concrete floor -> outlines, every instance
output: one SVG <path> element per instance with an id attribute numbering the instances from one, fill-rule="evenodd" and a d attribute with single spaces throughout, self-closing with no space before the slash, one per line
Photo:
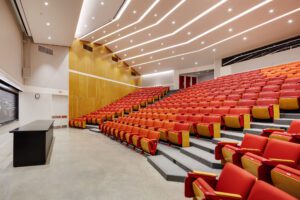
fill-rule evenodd
<path id="1" fill-rule="evenodd" d="M 184 187 L 183 183 L 168 182 L 148 163 L 145 157 L 114 141 L 101 134 L 96 134 L 87 130 L 71 129 L 57 129 L 54 133 L 55 138 L 51 158 L 48 165 L 41 166 L 12 168 L 12 134 L 8 134 L 8 130 L 16 127 L 16 125 L 11 125 L 0 128 L 0 200 L 46 200 L 51 199 L 60 200 L 90 200 L 99 199 L 112 200 L 117 199 L 162 200 L 166 200 L 170 199 L 175 200 L 184 199 Z"/>

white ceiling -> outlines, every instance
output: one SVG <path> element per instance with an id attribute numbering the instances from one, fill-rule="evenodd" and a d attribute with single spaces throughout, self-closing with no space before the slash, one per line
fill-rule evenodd
<path id="1" fill-rule="evenodd" d="M 70 45 L 74 38 L 77 22 L 79 17 L 76 38 L 105 45 L 109 48 L 124 61 L 142 74 L 147 74 L 156 71 L 162 71 L 213 64 L 215 60 L 295 36 L 300 34 L 300 0 L 188 0 L 84 0 L 48 0 L 49 6 L 44 6 L 44 0 L 38 3 L 34 0 L 21 0 L 23 5 L 30 28 L 35 42 L 63 45 Z M 51 26 L 47 27 L 45 23 L 51 21 Z M 51 41 L 46 38 L 50 35 L 52 36 Z M 83 5 L 80 13 L 82 1 Z M 293 20 L 291 24 L 287 22 Z M 117 14 L 121 17 L 116 18 Z"/>

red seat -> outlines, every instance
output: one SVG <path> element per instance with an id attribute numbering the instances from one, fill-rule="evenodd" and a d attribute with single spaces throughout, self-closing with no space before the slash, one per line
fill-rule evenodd
<path id="1" fill-rule="evenodd" d="M 221 101 L 211 101 L 209 105 L 212 107 L 218 107 L 222 106 L 223 102 Z"/>
<path id="2" fill-rule="evenodd" d="M 250 191 L 256 180 L 254 176 L 240 168 L 228 162 L 223 169 L 219 179 L 217 179 L 217 176 L 213 174 L 200 172 L 189 172 L 185 180 L 185 197 L 197 199 L 225 199 L 223 200 L 237 199 L 246 200 L 250 192 Z"/>
<path id="3" fill-rule="evenodd" d="M 237 101 L 241 99 L 241 95 L 239 94 L 231 94 L 227 96 L 227 100 L 232 100 Z"/>
<path id="4" fill-rule="evenodd" d="M 236 108 L 231 108 L 228 114 L 227 114 L 223 117 L 225 126 L 231 128 L 250 128 L 250 108 L 248 107 L 234 107 Z"/>
<path id="5" fill-rule="evenodd" d="M 242 99 L 256 100 L 258 97 L 258 93 L 244 93 L 242 97 Z"/>
<path id="6" fill-rule="evenodd" d="M 185 147 L 189 146 L 189 135 L 190 125 L 187 123 L 175 123 L 173 129 L 168 132 L 168 141 L 174 144 L 181 145 L 179 146 Z"/>
<path id="7" fill-rule="evenodd" d="M 280 109 L 287 110 L 299 110 L 300 108 L 300 90 L 282 90 L 281 92 L 279 101 Z"/>
<path id="8" fill-rule="evenodd" d="M 219 142 L 215 148 L 215 156 L 216 160 L 222 160 L 222 163 L 226 162 L 230 162 L 235 164 L 241 166 L 241 158 L 245 153 L 250 152 L 255 153 L 253 154 L 261 155 L 263 152 L 266 145 L 268 141 L 268 138 L 251 134 L 246 133 L 240 146 L 236 143 L 230 142 Z"/>
<path id="9" fill-rule="evenodd" d="M 262 90 L 263 92 L 270 91 L 279 91 L 280 89 L 280 85 L 267 85 L 263 87 Z"/>
<path id="10" fill-rule="evenodd" d="M 132 136 L 134 135 L 138 135 L 141 129 L 138 127 L 133 127 L 131 131 L 132 132 L 127 132 L 125 133 L 125 137 L 127 144 L 132 144 Z"/>
<path id="11" fill-rule="evenodd" d="M 197 132 L 197 127 L 196 127 L 198 123 L 200 123 L 202 121 L 203 115 L 197 114 L 199 115 L 192 115 L 188 116 L 187 120 L 187 124 L 188 122 L 190 126 L 190 132 L 196 134 Z"/>
<path id="12" fill-rule="evenodd" d="M 175 124 L 175 122 L 168 122 L 166 121 L 164 122 L 162 127 L 157 129 L 158 132 L 159 130 L 160 134 L 160 140 L 167 141 L 168 141 L 168 134 L 171 129 L 172 131 Z"/>
<path id="13" fill-rule="evenodd" d="M 199 108 L 199 114 L 210 114 L 212 112 L 212 108 L 210 107 L 206 107 L 208 108 Z"/>
<path id="14" fill-rule="evenodd" d="M 223 102 L 223 106 L 235 107 L 236 106 L 238 102 L 233 100 L 226 100 Z"/>
<path id="15" fill-rule="evenodd" d="M 197 124 L 196 126 L 197 132 L 198 135 L 206 137 L 214 137 L 214 136 L 219 134 L 220 129 L 221 119 L 220 115 L 210 115 L 208 116 L 203 116 L 202 118 L 202 122 Z"/>
<path id="16" fill-rule="evenodd" d="M 300 90 L 300 83 L 284 83 L 286 84 L 282 84 L 281 89 L 282 90 Z"/>
<path id="17" fill-rule="evenodd" d="M 259 93 L 259 96 L 257 97 L 262 98 L 268 99 L 269 98 L 274 99 L 278 99 L 280 95 L 280 93 L 278 92 L 270 91 L 266 91 L 268 92 L 263 92 Z"/>
<path id="18" fill-rule="evenodd" d="M 269 181 L 270 183 L 270 170 L 278 164 L 282 164 L 287 165 L 294 168 L 298 167 L 300 159 L 300 145 L 294 143 L 273 139 L 269 139 L 269 140 L 263 154 L 261 156 L 251 153 L 247 153 L 241 158 L 243 168 L 248 171 L 262 180 Z"/>
<path id="19" fill-rule="evenodd" d="M 257 98 L 256 105 L 252 107 L 252 117 L 256 119 L 275 119 L 279 118 L 279 112 L 278 99 L 274 98 L 273 99 L 269 98 L 270 99 L 258 99 Z"/>
<path id="20" fill-rule="evenodd" d="M 257 93 L 261 91 L 261 87 L 250 87 L 251 88 L 247 88 L 245 91 L 245 93 Z"/>
<path id="21" fill-rule="evenodd" d="M 176 117 L 176 121 L 181 122 L 186 122 L 188 118 L 188 115 L 177 115 Z"/>
<path id="22" fill-rule="evenodd" d="M 160 133 L 157 131 L 155 131 L 149 130 L 147 136 L 142 138 L 140 141 L 141 146 L 142 150 L 152 155 L 155 155 L 157 147 L 157 144 L 160 137 Z"/>
<path id="23" fill-rule="evenodd" d="M 245 99 L 241 99 L 238 103 L 238 106 L 242 106 L 251 107 L 255 105 L 256 101 L 256 100 Z"/>

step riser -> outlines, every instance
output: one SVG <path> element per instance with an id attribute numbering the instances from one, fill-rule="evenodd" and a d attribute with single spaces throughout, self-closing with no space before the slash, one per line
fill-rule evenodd
<path id="1" fill-rule="evenodd" d="M 284 127 L 280 127 L 276 126 L 276 127 L 271 125 L 257 124 L 251 124 L 251 128 L 265 129 L 266 128 L 280 128 L 285 129 L 287 128 L 283 126 L 287 126 L 285 125 L 282 126 Z"/>
<path id="2" fill-rule="evenodd" d="M 221 136 L 227 138 L 238 140 L 241 140 L 239 141 L 243 140 L 243 137 L 236 136 L 230 135 L 223 133 L 221 133 Z"/>
<path id="3" fill-rule="evenodd" d="M 280 117 L 283 118 L 289 118 L 296 119 L 300 119 L 300 114 L 296 113 L 298 114 L 292 113 L 281 113 Z"/>
<path id="4" fill-rule="evenodd" d="M 261 131 L 258 131 L 250 129 L 244 129 L 243 132 L 245 135 L 247 133 L 256 135 L 260 135 L 261 133 Z"/>
<path id="5" fill-rule="evenodd" d="M 181 150 L 182 153 L 196 160 L 209 167 L 216 169 L 222 169 L 222 165 L 221 164 L 213 163 L 212 163 L 207 160 L 206 160 L 199 156 L 194 155 L 187 151 Z"/>
<path id="6" fill-rule="evenodd" d="M 193 146 L 202 150 L 206 151 L 210 153 L 214 153 L 215 149 L 212 149 L 202 146 L 201 145 L 190 142 L 191 146 Z"/>
<path id="7" fill-rule="evenodd" d="M 193 171 L 193 169 L 191 169 L 188 167 L 184 165 L 179 162 L 178 162 L 168 155 L 163 152 L 159 150 L 157 150 L 157 152 L 159 155 L 163 155 L 174 163 L 180 167 L 184 170 L 188 172 L 191 171 Z"/>
<path id="8" fill-rule="evenodd" d="M 286 125 L 290 125 L 293 120 L 294 119 L 283 119 L 285 120 L 281 119 L 277 119 L 279 120 L 274 120 L 274 123 Z"/>

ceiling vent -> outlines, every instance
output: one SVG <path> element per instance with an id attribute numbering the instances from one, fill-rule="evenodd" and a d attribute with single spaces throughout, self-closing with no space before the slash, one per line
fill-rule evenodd
<path id="1" fill-rule="evenodd" d="M 119 61 L 118 57 L 114 55 L 112 57 L 112 61 L 117 62 Z"/>
<path id="2" fill-rule="evenodd" d="M 88 51 L 93 52 L 93 48 L 92 47 L 85 44 L 83 44 L 83 49 L 87 50 Z"/>
<path id="3" fill-rule="evenodd" d="M 39 45 L 38 47 L 38 51 L 49 55 L 53 55 L 53 50 L 49 48 L 42 46 Z"/>

